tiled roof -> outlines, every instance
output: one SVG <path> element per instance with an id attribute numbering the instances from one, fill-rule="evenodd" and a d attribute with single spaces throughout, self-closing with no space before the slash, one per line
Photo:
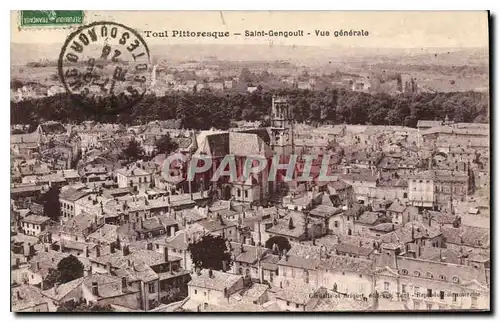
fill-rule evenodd
<path id="1" fill-rule="evenodd" d="M 278 263 L 279 266 L 292 267 L 303 269 L 312 270 L 318 269 L 317 268 L 319 264 L 317 260 L 311 258 L 307 259 L 302 257 L 294 256 L 286 255 L 288 256 L 283 256 L 283 257 Z"/>
<path id="2" fill-rule="evenodd" d="M 187 250 L 189 245 L 187 236 L 186 232 L 182 231 L 179 231 L 176 235 L 171 237 L 166 240 L 165 245 L 169 247 L 170 248 L 180 250 Z"/>
<path id="3" fill-rule="evenodd" d="M 328 218 L 336 214 L 341 212 L 341 209 L 339 208 L 334 207 L 330 205 L 319 205 L 310 211 L 310 215 L 321 217 Z"/>
<path id="4" fill-rule="evenodd" d="M 235 258 L 235 261 L 240 262 L 251 264 L 255 263 L 259 259 L 259 254 L 258 256 L 259 251 L 258 247 L 250 245 L 231 242 L 231 249 L 230 251 Z M 260 247 L 260 257 L 269 251 L 269 250 L 263 247 Z M 243 247 L 243 252 L 241 251 Z"/>
<path id="5" fill-rule="evenodd" d="M 373 248 L 363 247 L 358 246 L 350 244 L 348 244 L 340 243 L 335 246 L 336 250 L 340 253 L 345 253 L 362 256 L 367 256 L 373 253 Z"/>
<path id="6" fill-rule="evenodd" d="M 320 260 L 320 266 L 322 269 L 338 271 L 343 272 L 355 272 L 358 274 L 370 275 L 373 273 L 372 266 L 372 261 L 353 257 L 332 255 L 329 258 Z"/>
<path id="7" fill-rule="evenodd" d="M 320 257 L 321 246 L 317 246 L 299 243 L 293 242 L 291 242 L 291 247 L 289 251 L 288 250 L 288 255 L 293 256 L 295 256 L 307 259 L 319 259 Z"/>
<path id="8" fill-rule="evenodd" d="M 34 307 L 34 306 L 49 302 L 49 299 L 42 295 L 40 291 L 37 287 L 30 285 L 22 285 L 12 289 L 12 311 L 17 312 Z"/>
<path id="9" fill-rule="evenodd" d="M 478 247 L 485 248 L 489 247 L 490 243 L 490 230 L 486 228 L 475 227 L 462 225 L 460 228 L 442 227 L 441 230 L 445 239 L 447 243 L 450 243 L 460 245 L 464 245 L 474 247 Z"/>
<path id="10" fill-rule="evenodd" d="M 287 301 L 297 304 L 304 305 L 308 303 L 311 299 L 310 294 L 314 294 L 314 288 L 308 284 L 303 283 L 292 280 L 291 282 L 287 280 L 283 284 L 283 289 L 280 289 L 275 295 L 277 299 L 281 299 Z"/>
<path id="11" fill-rule="evenodd" d="M 60 199 L 62 199 L 73 202 L 89 194 L 89 192 L 80 190 L 77 190 L 70 188 L 69 189 L 61 191 L 60 194 Z"/>
<path id="12" fill-rule="evenodd" d="M 236 224 L 226 219 L 222 218 L 223 219 L 213 219 L 215 220 L 206 219 L 198 221 L 197 223 L 207 230 L 207 231 L 212 232 L 233 227 L 236 227 Z"/>
<path id="13" fill-rule="evenodd" d="M 123 293 L 122 287 L 121 278 L 109 275 L 110 274 L 94 274 L 83 277 L 83 283 L 88 290 L 92 290 L 92 284 L 96 282 L 98 287 L 98 298 L 108 298 L 137 291 L 139 290 L 131 286 L 128 286 L 127 293 Z"/>
<path id="14" fill-rule="evenodd" d="M 45 216 L 35 215 L 29 215 L 25 217 L 21 220 L 24 222 L 35 224 L 41 224 L 46 222 L 50 220 L 50 218 Z"/>
<path id="15" fill-rule="evenodd" d="M 242 279 L 241 276 L 223 272 L 214 270 L 212 270 L 212 277 L 209 277 L 209 270 L 205 269 L 201 270 L 200 275 L 192 274 L 192 280 L 187 285 L 193 286 L 222 291 L 226 288 L 228 289 L 234 286 L 238 281 Z"/>
<path id="16" fill-rule="evenodd" d="M 106 244 L 109 244 L 116 241 L 117 237 L 117 234 L 118 226 L 115 225 L 105 224 L 99 228 L 94 232 L 87 237 L 90 239 L 95 239 Z"/>
<path id="17" fill-rule="evenodd" d="M 279 261 L 279 256 L 277 255 L 271 254 L 269 253 L 265 255 L 264 256 L 261 260 L 261 264 L 263 269 L 266 270 L 270 270 L 275 271 L 278 269 L 278 265 L 277 264 Z"/>
<path id="18" fill-rule="evenodd" d="M 401 213 L 406 209 L 406 206 L 398 202 L 393 202 L 389 208 L 388 207 L 388 211 L 391 211 Z"/>
<path id="19" fill-rule="evenodd" d="M 362 213 L 356 221 L 359 223 L 369 225 L 373 225 L 379 222 L 379 213 L 367 211 L 366 211 Z"/>

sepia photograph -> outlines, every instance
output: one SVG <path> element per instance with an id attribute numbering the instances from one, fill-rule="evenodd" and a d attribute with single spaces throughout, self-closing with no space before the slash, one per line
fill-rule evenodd
<path id="1" fill-rule="evenodd" d="M 490 312 L 491 255 L 490 250 L 490 13 L 486 11 L 139 11 L 23 10 L 10 12 L 10 296 L 11 312 L 224 313 L 244 312 L 273 313 L 423 313 Z"/>

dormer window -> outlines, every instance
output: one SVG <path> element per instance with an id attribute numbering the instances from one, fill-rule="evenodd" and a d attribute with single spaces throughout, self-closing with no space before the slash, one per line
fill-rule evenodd
<path id="1" fill-rule="evenodd" d="M 440 280 L 445 281 L 446 281 L 446 276 L 442 275 L 439 276 Z"/>
<path id="2" fill-rule="evenodd" d="M 416 277 L 420 277 L 420 272 L 418 271 L 414 271 L 414 276 Z"/>
<path id="3" fill-rule="evenodd" d="M 433 274 L 429 272 L 428 272 L 426 276 L 428 277 L 426 278 L 432 279 L 433 278 Z"/>
<path id="4" fill-rule="evenodd" d="M 454 283 L 459 283 L 459 278 L 455 276 L 456 277 L 452 277 L 454 278 L 452 279 Z"/>
<path id="5" fill-rule="evenodd" d="M 402 269 L 401 272 L 402 275 L 408 275 L 408 271 L 406 269 Z"/>

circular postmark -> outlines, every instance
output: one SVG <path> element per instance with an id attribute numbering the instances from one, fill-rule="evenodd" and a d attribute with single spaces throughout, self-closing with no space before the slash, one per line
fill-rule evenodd
<path id="1" fill-rule="evenodd" d="M 146 93 L 151 83 L 151 78 L 149 77 L 150 55 L 148 46 L 138 32 L 122 24 L 114 22 L 103 22 L 99 21 L 82 26 L 68 36 L 60 52 L 58 63 L 58 71 L 59 77 L 67 93 L 86 107 L 99 108 L 96 112 L 116 114 L 137 104 Z"/>

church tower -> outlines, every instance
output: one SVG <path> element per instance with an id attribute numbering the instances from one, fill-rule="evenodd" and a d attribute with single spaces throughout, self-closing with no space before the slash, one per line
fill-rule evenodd
<path id="1" fill-rule="evenodd" d="M 281 155 L 288 155 L 293 154 L 294 147 L 293 128 L 293 119 L 292 110 L 290 105 L 285 97 L 277 96 L 273 96 L 272 101 L 272 106 L 270 119 L 271 131 L 271 147 L 274 153 Z"/>

